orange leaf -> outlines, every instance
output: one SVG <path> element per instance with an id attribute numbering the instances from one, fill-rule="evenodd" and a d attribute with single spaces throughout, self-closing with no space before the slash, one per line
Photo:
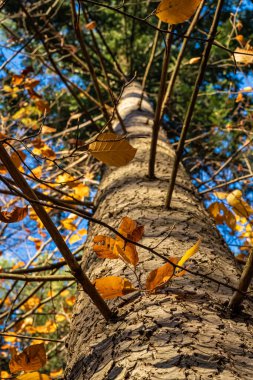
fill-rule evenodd
<path id="1" fill-rule="evenodd" d="M 0 207 L 0 221 L 4 222 L 5 223 L 12 223 L 20 221 L 24 219 L 27 215 L 28 211 L 28 207 L 27 206 L 23 208 L 17 207 L 16 207 L 10 212 L 5 211 L 1 211 L 2 207 Z"/>
<path id="2" fill-rule="evenodd" d="M 94 284 L 97 290 L 101 295 L 103 299 L 112 299 L 118 297 L 123 296 L 132 292 L 136 291 L 136 288 L 134 288 L 130 281 L 124 278 L 119 277 L 115 276 L 110 276 L 101 278 L 95 280 Z"/>
<path id="3" fill-rule="evenodd" d="M 45 325 L 38 326 L 36 327 L 36 331 L 39 333 L 52 333 L 56 331 L 57 327 L 56 323 L 53 322 L 49 320 L 49 321 L 46 322 Z"/>
<path id="4" fill-rule="evenodd" d="M 146 282 L 146 286 L 147 290 L 152 291 L 168 282 L 172 277 L 174 275 L 175 269 L 170 263 L 167 263 L 162 266 L 154 270 L 149 273 Z M 180 260 L 177 258 L 170 258 L 169 260 L 175 264 Z"/>
<path id="5" fill-rule="evenodd" d="M 115 253 L 114 251 L 115 239 L 102 235 L 98 235 L 94 237 L 93 241 L 94 243 L 98 243 L 100 244 L 95 244 L 93 245 L 93 249 L 99 258 L 117 259 L 119 258 L 118 255 L 117 250 Z"/>
<path id="6" fill-rule="evenodd" d="M 137 242 L 142 239 L 144 231 L 144 226 L 137 226 L 137 225 L 136 221 L 135 221 L 130 218 L 126 216 L 122 220 L 120 226 L 118 230 L 122 235 L 136 242 Z M 117 240 L 121 240 L 121 238 L 120 237 L 116 237 Z"/>
<path id="7" fill-rule="evenodd" d="M 241 102 L 243 99 L 243 94 L 240 92 L 239 92 L 237 97 L 235 101 L 237 103 Z"/>
<path id="8" fill-rule="evenodd" d="M 131 243 L 126 243 L 123 241 L 120 241 L 116 242 L 114 251 L 115 253 L 115 248 L 118 253 L 118 255 L 122 257 L 124 260 L 125 261 L 135 266 L 138 264 L 139 260 L 137 251 L 135 245 Z"/>
<path id="9" fill-rule="evenodd" d="M 196 64 L 201 60 L 201 57 L 193 57 L 195 58 L 191 58 L 189 61 L 190 66 L 191 65 Z"/>
<path id="10" fill-rule="evenodd" d="M 85 25 L 85 28 L 88 30 L 94 30 L 92 29 L 96 28 L 96 22 L 94 21 L 92 21 L 88 23 Z"/>
<path id="11" fill-rule="evenodd" d="M 63 375 L 63 371 L 62 369 L 58 369 L 58 370 L 51 371 L 50 373 L 50 377 L 53 379 L 58 377 L 62 375 Z"/>
<path id="12" fill-rule="evenodd" d="M 25 348 L 23 352 L 17 355 L 16 348 L 11 348 L 11 353 L 12 357 L 10 361 L 9 366 L 11 372 L 14 373 L 21 371 L 30 371 L 37 370 L 44 366 L 46 363 L 46 354 L 45 347 L 43 343 L 39 344 L 36 344 Z"/>
<path id="13" fill-rule="evenodd" d="M 22 83 L 24 79 L 24 75 L 13 75 L 12 78 L 12 85 L 14 86 L 18 86 Z"/>
<path id="14" fill-rule="evenodd" d="M 181 23 L 189 19 L 195 12 L 201 1 L 202 0 L 162 0 L 158 6 L 155 14 L 161 21 L 172 24 L 176 24 Z"/>

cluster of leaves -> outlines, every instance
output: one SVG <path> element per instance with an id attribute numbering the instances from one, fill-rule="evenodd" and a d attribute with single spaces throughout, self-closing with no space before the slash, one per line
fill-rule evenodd
<path id="1" fill-rule="evenodd" d="M 237 260 L 243 263 L 245 263 L 249 253 L 252 251 L 253 239 L 253 234 L 252 223 L 251 219 L 253 214 L 253 210 L 251 206 L 243 199 L 241 190 L 235 190 L 229 193 L 221 192 L 216 192 L 215 195 L 219 201 L 215 201 L 209 205 L 208 210 L 214 219 L 217 225 L 221 225 L 224 224 L 229 227 L 233 235 L 236 233 L 238 238 L 241 242 L 240 250 L 244 252 L 236 256 Z"/>
<path id="2" fill-rule="evenodd" d="M 165 285 L 174 277 L 180 277 L 185 275 L 188 272 L 182 268 L 186 261 L 192 257 L 198 250 L 200 245 L 200 239 L 195 245 L 185 252 L 181 259 L 173 257 L 168 257 L 168 262 L 162 266 L 151 271 L 147 276 L 145 288 L 141 289 L 137 289 L 128 279 L 115 276 L 109 276 L 96 279 L 94 283 L 95 287 L 104 299 L 110 299 L 128 294 L 138 290 L 143 291 L 153 292 Z M 127 216 L 122 219 L 118 230 L 119 234 L 114 238 L 102 235 L 95 236 L 93 240 L 94 241 L 93 250 L 99 258 L 115 260 L 116 259 L 122 260 L 124 262 L 128 265 L 132 265 L 135 271 L 139 261 L 139 257 L 135 243 L 139 242 L 142 238 L 144 233 L 144 226 L 136 224 L 138 223 Z M 125 239 L 132 241 L 130 242 L 126 241 Z"/>

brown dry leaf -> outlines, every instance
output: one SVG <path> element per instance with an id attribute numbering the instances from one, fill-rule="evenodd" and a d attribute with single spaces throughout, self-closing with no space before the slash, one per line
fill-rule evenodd
<path id="1" fill-rule="evenodd" d="M 110 166 L 120 167 L 125 165 L 129 163 L 133 159 L 135 155 L 137 150 L 130 145 L 126 139 L 122 136 L 118 135 L 114 133 L 102 133 L 97 139 L 97 140 L 89 145 L 89 152 L 97 159 Z"/>
<path id="2" fill-rule="evenodd" d="M 44 114 L 44 112 L 49 113 L 50 111 L 50 107 L 48 102 L 44 100 L 40 99 L 36 99 L 35 101 L 35 105 L 42 114 Z"/>
<path id="3" fill-rule="evenodd" d="M 119 277 L 115 276 L 110 276 L 101 278 L 95 280 L 94 284 L 98 292 L 99 292 L 103 299 L 111 299 L 129 294 L 130 293 L 136 291 L 136 288 L 134 288 L 130 281 L 124 278 Z"/>
<path id="4" fill-rule="evenodd" d="M 16 348 L 11 348 L 11 356 L 12 356 L 10 361 L 9 366 L 11 372 L 14 373 L 21 371 L 30 371 L 37 370 L 44 366 L 46 363 L 46 353 L 44 343 L 40 344 L 36 344 L 25 348 L 23 352 L 17 355 Z"/>
<path id="5" fill-rule="evenodd" d="M 181 23 L 189 19 L 195 12 L 202 0 L 162 0 L 158 6 L 155 15 L 162 21 L 166 23 L 172 24 L 176 24 Z"/>
<path id="6" fill-rule="evenodd" d="M 49 376 L 45 374 L 42 374 L 38 372 L 33 372 L 25 374 L 24 374 L 17 377 L 16 379 L 19 380 L 51 380 Z"/>
<path id="7" fill-rule="evenodd" d="M 85 25 L 86 30 L 87 29 L 88 30 L 92 30 L 96 28 L 96 22 L 94 21 L 92 21 L 88 23 Z"/>
<path id="8" fill-rule="evenodd" d="M 236 257 L 235 255 L 235 260 L 240 263 L 243 264 L 245 264 L 247 260 L 248 256 L 242 253 L 238 254 Z"/>
<path id="9" fill-rule="evenodd" d="M 247 49 L 237 48 L 236 49 L 234 52 L 234 56 L 236 63 L 242 63 L 247 65 L 249 64 L 253 64 L 253 51 L 251 47 L 251 49 Z"/>
<path id="10" fill-rule="evenodd" d="M 162 266 L 150 272 L 147 277 L 146 284 L 146 289 L 149 291 L 153 291 L 157 288 L 165 284 L 173 277 L 175 270 L 175 269 L 172 264 L 168 263 L 167 263 Z M 177 258 L 169 258 L 169 260 L 176 265 L 179 259 Z"/>
<path id="11" fill-rule="evenodd" d="M 28 208 L 27 206 L 25 207 L 15 207 L 11 212 L 5 211 L 1 211 L 2 207 L 0 207 L 0 221 L 4 222 L 5 223 L 13 223 L 18 222 L 22 220 L 27 216 L 28 212 Z"/>

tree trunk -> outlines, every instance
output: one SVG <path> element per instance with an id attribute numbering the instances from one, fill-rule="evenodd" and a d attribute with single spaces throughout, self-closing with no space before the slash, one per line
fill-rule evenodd
<path id="1" fill-rule="evenodd" d="M 194 379 L 253 379 L 253 352 L 251 319 L 252 307 L 246 304 L 243 314 L 233 320 L 228 316 L 224 306 L 232 294 L 231 290 L 205 279 L 191 275 L 175 279 L 164 289 L 155 294 L 134 294 L 108 302 L 111 307 L 116 307 L 122 318 L 114 323 L 106 323 L 84 293 L 80 292 L 74 309 L 72 325 L 68 341 L 68 363 L 65 376 L 69 380 L 163 379 L 167 380 Z M 147 177 L 151 130 L 153 119 L 153 110 L 146 97 L 142 103 L 142 110 L 138 109 L 141 92 L 140 86 L 134 83 L 125 90 L 119 107 L 119 111 L 130 135 L 132 144 L 138 149 L 135 159 L 127 166 L 115 169 L 106 169 L 96 200 L 98 206 L 95 217 L 117 228 L 122 218 L 127 215 L 145 226 L 145 233 L 142 243 L 169 257 L 179 257 L 201 237 L 202 241 L 200 252 L 193 257 L 194 269 L 235 286 L 238 282 L 236 265 L 232 256 L 194 192 L 189 178 L 182 165 L 178 175 L 171 210 L 167 211 L 164 207 L 169 177 L 173 160 L 173 152 L 162 133 L 158 142 L 156 180 L 151 182 Z M 94 236 L 100 234 L 111 235 L 109 230 L 91 223 L 83 259 L 83 267 L 92 279 L 109 275 L 121 276 L 129 279 L 136 285 L 136 278 L 131 270 L 120 260 L 98 260 L 92 250 L 92 241 Z M 139 248 L 141 281 L 144 285 L 148 272 L 164 264 L 163 260 Z"/>

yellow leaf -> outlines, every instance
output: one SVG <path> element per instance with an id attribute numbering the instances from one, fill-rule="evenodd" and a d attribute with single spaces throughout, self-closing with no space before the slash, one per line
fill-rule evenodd
<path id="1" fill-rule="evenodd" d="M 114 166 L 118 167 L 123 166 L 129 163 L 133 159 L 135 155 L 137 150 L 130 145 L 126 139 L 122 136 L 118 135 L 114 133 L 102 133 L 97 139 L 97 140 L 89 145 L 89 152 L 97 159 L 110 166 Z"/>
<path id="2" fill-rule="evenodd" d="M 76 198 L 81 200 L 85 197 L 88 197 L 90 192 L 90 188 L 87 186 L 83 184 L 79 183 L 77 186 L 73 187 L 73 191 L 74 195 Z"/>
<path id="3" fill-rule="evenodd" d="M 39 305 L 40 303 L 40 298 L 37 296 L 33 296 L 29 298 L 26 302 L 21 308 L 26 310 L 30 310 Z"/>
<path id="4" fill-rule="evenodd" d="M 195 245 L 186 251 L 182 258 L 179 260 L 178 265 L 182 267 L 185 262 L 196 253 L 199 249 L 199 247 L 201 243 L 201 239 L 199 239 Z M 178 267 L 177 272 L 180 270 Z"/>
<path id="5" fill-rule="evenodd" d="M 7 371 L 0 371 L 0 379 L 11 379 L 12 375 L 11 377 L 11 373 L 10 375 Z"/>
<path id="6" fill-rule="evenodd" d="M 250 86 L 246 86 L 248 87 L 244 87 L 241 91 L 244 92 L 252 92 L 253 90 L 253 88 Z"/>
<path id="7" fill-rule="evenodd" d="M 76 217 L 68 217 L 68 218 L 61 220 L 61 225 L 66 229 L 70 231 L 75 231 L 77 227 L 76 226 L 73 222 L 75 219 L 76 221 Z"/>
<path id="8" fill-rule="evenodd" d="M 235 52 L 234 50 L 234 55 L 236 63 L 242 63 L 248 65 L 253 63 L 253 51 L 252 49 L 248 49 L 236 48 Z"/>
<path id="9" fill-rule="evenodd" d="M 69 306 L 73 306 L 76 300 L 76 297 L 75 296 L 71 296 L 71 297 L 65 299 L 65 301 Z"/>
<path id="10" fill-rule="evenodd" d="M 52 333 L 56 331 L 57 330 L 57 326 L 56 323 L 55 323 L 51 321 L 47 321 L 44 325 L 38 326 L 36 326 L 36 331 L 39 333 Z"/>
<path id="11" fill-rule="evenodd" d="M 162 21 L 171 24 L 176 24 L 181 23 L 189 19 L 195 12 L 202 0 L 162 0 L 157 9 L 155 15 Z"/>
<path id="12" fill-rule="evenodd" d="M 42 166 L 37 166 L 36 168 L 32 169 L 32 173 L 33 173 L 35 177 L 40 178 L 42 174 Z"/>
<path id="13" fill-rule="evenodd" d="M 132 292 L 136 291 L 136 290 L 133 286 L 130 281 L 124 278 L 119 277 L 115 276 L 110 276 L 101 278 L 95 280 L 94 284 L 98 292 L 99 292 L 103 299 L 110 299 L 118 297 L 123 296 Z"/>
<path id="14" fill-rule="evenodd" d="M 17 337 L 7 336 L 4 337 L 5 342 L 12 343 L 16 342 L 17 341 Z"/>
<path id="15" fill-rule="evenodd" d="M 229 205 L 233 207 L 233 211 L 241 217 L 243 217 L 247 219 L 249 216 L 253 214 L 253 210 L 248 203 L 243 200 L 242 196 L 242 192 L 239 190 L 233 190 L 227 197 L 227 201 Z"/>
<path id="16" fill-rule="evenodd" d="M 51 371 L 50 373 L 50 377 L 53 379 L 54 379 L 58 377 L 63 375 L 63 371 L 62 369 L 58 369 L 58 370 Z"/>
<path id="17" fill-rule="evenodd" d="M 25 374 L 24 374 L 17 377 L 16 379 L 19 380 L 51 380 L 49 376 L 44 374 L 42 374 L 38 372 L 33 372 Z"/>
<path id="18" fill-rule="evenodd" d="M 36 344 L 25 348 L 23 352 L 17 355 L 16 348 L 11 348 L 11 356 L 12 356 L 10 361 L 9 366 L 11 372 L 14 373 L 21 371 L 28 371 L 37 370 L 44 366 L 46 363 L 46 353 L 44 343 L 40 344 Z"/>
<path id="19" fill-rule="evenodd" d="M 167 263 L 162 266 L 150 272 L 147 277 L 146 284 L 146 289 L 150 291 L 154 291 L 157 288 L 165 284 L 173 277 L 175 270 L 174 266 L 169 263 Z M 169 259 L 172 263 L 177 264 L 178 260 L 178 258 L 169 258 Z"/>
<path id="20" fill-rule="evenodd" d="M 73 234 L 69 239 L 69 243 L 72 244 L 73 244 L 81 240 L 82 238 L 77 234 Z"/>
<path id="21" fill-rule="evenodd" d="M 68 289 L 66 289 L 60 293 L 60 296 L 65 297 L 67 297 L 69 294 L 70 293 Z"/>
<path id="22" fill-rule="evenodd" d="M 14 223 L 23 220 L 27 215 L 28 211 L 28 207 L 27 206 L 23 208 L 17 207 L 16 207 L 10 212 L 5 211 L 1 211 L 2 207 L 0 207 L 0 221 L 4 222 L 5 223 Z"/>
<path id="23" fill-rule="evenodd" d="M 56 314 L 55 316 L 56 322 L 60 323 L 61 322 L 65 321 L 66 319 L 65 315 L 61 314 Z"/>

